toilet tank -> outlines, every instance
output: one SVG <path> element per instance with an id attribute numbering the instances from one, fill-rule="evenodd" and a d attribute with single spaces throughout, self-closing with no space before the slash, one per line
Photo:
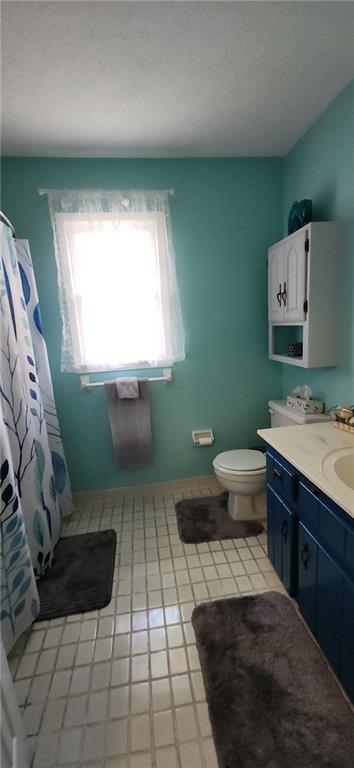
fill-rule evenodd
<path id="1" fill-rule="evenodd" d="M 331 420 L 329 416 L 325 414 L 305 414 L 300 412 L 296 412 L 292 409 L 288 408 L 286 404 L 286 400 L 272 400 L 268 402 L 268 407 L 271 419 L 271 426 L 274 427 L 302 425 L 322 422 Z"/>

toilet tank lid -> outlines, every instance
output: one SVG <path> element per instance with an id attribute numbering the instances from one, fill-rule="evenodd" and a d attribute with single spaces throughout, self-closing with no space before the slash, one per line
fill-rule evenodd
<path id="1" fill-rule="evenodd" d="M 330 416 L 324 413 L 318 414 L 307 414 L 295 411 L 287 406 L 286 400 L 270 400 L 268 403 L 269 408 L 282 414 L 295 423 L 302 424 L 330 421 Z"/>
<path id="2" fill-rule="evenodd" d="M 226 470 L 243 471 L 253 471 L 265 468 L 266 464 L 266 458 L 264 453 L 260 451 L 252 449 L 237 449 L 224 452 L 220 454 L 215 458 L 214 463 L 221 468 Z"/>

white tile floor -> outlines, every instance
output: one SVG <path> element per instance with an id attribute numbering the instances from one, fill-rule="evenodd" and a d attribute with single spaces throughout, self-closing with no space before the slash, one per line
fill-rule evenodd
<path id="1" fill-rule="evenodd" d="M 21 637 L 11 653 L 10 663 L 33 755 L 33 768 L 166 768 L 213 768 L 217 766 L 191 618 L 192 609 L 199 602 L 221 597 L 283 589 L 266 555 L 266 536 L 196 545 L 182 545 L 177 532 L 174 504 L 179 498 L 215 494 L 220 491 L 212 480 L 197 486 L 192 482 L 161 485 L 154 494 L 146 488 L 79 498 L 74 516 L 64 526 L 63 536 L 113 527 L 117 533 L 116 566 L 111 604 L 100 611 L 34 624 L 32 630 Z"/>

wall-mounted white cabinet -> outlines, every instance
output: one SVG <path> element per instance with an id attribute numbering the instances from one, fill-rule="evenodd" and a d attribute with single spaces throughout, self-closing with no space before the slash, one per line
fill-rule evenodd
<path id="1" fill-rule="evenodd" d="M 271 247 L 268 252 L 269 284 L 269 321 L 272 322 L 305 321 L 304 301 L 306 294 L 306 282 L 308 235 L 307 230 L 302 229 Z"/>
<path id="2" fill-rule="evenodd" d="M 341 269 L 341 250 L 340 226 L 335 222 L 312 222 L 269 248 L 268 255 L 268 309 L 269 331 L 269 357 L 274 360 L 304 367 L 336 366 L 339 337 L 339 320 Z M 296 356 L 289 355 L 291 349 L 301 353 Z"/>

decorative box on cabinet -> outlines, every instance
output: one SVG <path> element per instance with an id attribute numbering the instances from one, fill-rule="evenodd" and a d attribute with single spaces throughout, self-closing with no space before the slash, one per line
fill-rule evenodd
<path id="1" fill-rule="evenodd" d="M 303 616 L 349 696 L 354 702 L 354 520 L 272 448 L 267 450 L 267 497 L 268 553 L 270 559 L 289 593 L 295 596 Z"/>
<path id="2" fill-rule="evenodd" d="M 268 250 L 268 309 L 269 331 L 269 357 L 274 360 L 304 367 L 316 367 L 335 366 L 337 362 L 337 351 L 339 340 L 339 314 L 341 287 L 341 240 L 340 225 L 335 222 L 312 222 L 274 245 Z M 302 356 L 292 357 L 288 355 L 288 343 L 298 343 L 302 343 Z"/>

